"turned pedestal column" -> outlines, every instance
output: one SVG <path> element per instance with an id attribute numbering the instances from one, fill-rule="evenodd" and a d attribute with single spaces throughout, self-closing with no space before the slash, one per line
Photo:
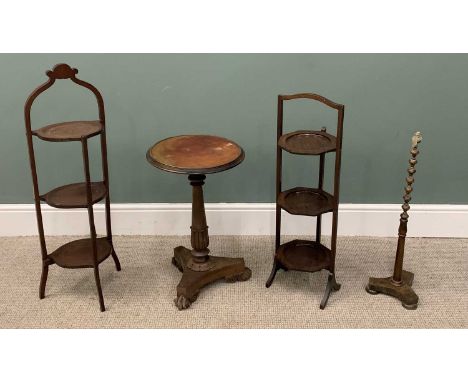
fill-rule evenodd
<path id="1" fill-rule="evenodd" d="M 192 214 L 191 237 L 191 244 L 192 246 L 191 257 L 187 266 L 194 271 L 206 271 L 212 267 L 212 262 L 209 261 L 209 242 L 208 227 L 206 221 L 206 217 L 204 205 L 203 190 L 204 181 L 206 177 L 205 175 L 195 175 L 189 175 L 188 178 L 192 187 Z"/>

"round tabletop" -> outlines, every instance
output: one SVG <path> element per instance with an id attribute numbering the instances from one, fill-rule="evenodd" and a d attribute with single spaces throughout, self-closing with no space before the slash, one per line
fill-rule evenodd
<path id="1" fill-rule="evenodd" d="M 147 160 L 154 166 L 160 169 L 170 172 L 186 174 L 205 174 L 214 173 L 226 170 L 236 166 L 244 160 L 244 152 L 242 148 L 234 142 L 221 137 L 206 135 L 182 135 L 165 139 L 154 144 L 147 152 Z"/>

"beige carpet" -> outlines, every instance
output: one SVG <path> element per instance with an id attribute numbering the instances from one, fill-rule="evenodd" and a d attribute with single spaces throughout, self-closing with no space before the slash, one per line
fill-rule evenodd
<path id="1" fill-rule="evenodd" d="M 466 328 L 468 310 L 467 279 L 468 239 L 407 239 L 405 268 L 415 272 L 414 287 L 420 298 L 419 308 L 415 311 L 406 311 L 397 300 L 384 295 L 370 296 L 364 290 L 368 276 L 389 276 L 392 270 L 396 242 L 395 238 L 340 237 L 338 241 L 337 279 L 342 285 L 341 290 L 331 295 L 327 308 L 323 311 L 318 308 L 325 288 L 326 272 L 311 274 L 279 271 L 271 288 L 266 289 L 264 285 L 271 269 L 273 244 L 273 237 L 212 237 L 210 247 L 213 254 L 244 257 L 253 274 L 249 281 L 230 284 L 218 282 L 202 290 L 196 302 L 187 311 L 178 311 L 174 305 L 175 289 L 180 277 L 179 271 L 171 265 L 172 248 L 180 244 L 189 245 L 189 237 L 167 237 L 129 236 L 115 238 L 115 245 L 122 264 L 122 271 L 116 273 L 112 259 L 106 260 L 101 266 L 102 283 L 107 310 L 104 314 L 99 311 L 92 269 L 70 270 L 51 266 L 45 300 L 39 300 L 37 295 L 40 272 L 39 244 L 37 237 L 0 238 L 0 328 Z M 51 237 L 48 241 L 50 250 L 71 238 Z"/>

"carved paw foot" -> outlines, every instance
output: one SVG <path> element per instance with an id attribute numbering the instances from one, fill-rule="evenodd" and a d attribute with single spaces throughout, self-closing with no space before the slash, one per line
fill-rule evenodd
<path id="1" fill-rule="evenodd" d="M 174 301 L 175 304 L 179 310 L 183 310 L 188 308 L 190 307 L 192 303 L 196 301 L 199 295 L 199 291 L 197 291 L 194 295 L 189 298 L 183 295 L 178 296 Z"/>
<path id="2" fill-rule="evenodd" d="M 195 293 L 190 299 L 192 303 L 196 301 L 198 297 L 200 292 L 199 291 Z"/>
<path id="3" fill-rule="evenodd" d="M 236 275 L 233 275 L 235 276 L 226 276 L 225 279 L 224 279 L 226 283 L 233 283 L 237 281 L 238 281 L 238 277 L 240 276 Z"/>
<path id="4" fill-rule="evenodd" d="M 231 283 L 239 281 L 246 281 L 250 279 L 252 274 L 252 273 L 250 269 L 246 267 L 242 273 L 240 274 L 225 277 L 225 282 Z"/>
<path id="5" fill-rule="evenodd" d="M 183 272 L 183 270 L 182 266 L 176 258 L 177 257 L 172 257 L 172 260 L 171 261 L 174 266 L 181 272 Z"/>
<path id="6" fill-rule="evenodd" d="M 179 310 L 183 310 L 189 308 L 191 304 L 191 302 L 189 299 L 182 295 L 179 295 L 174 301 L 175 304 Z"/>
<path id="7" fill-rule="evenodd" d="M 247 267 L 243 270 L 245 271 L 239 276 L 239 281 L 246 281 L 250 279 L 252 274 L 252 271 L 248 268 Z"/>

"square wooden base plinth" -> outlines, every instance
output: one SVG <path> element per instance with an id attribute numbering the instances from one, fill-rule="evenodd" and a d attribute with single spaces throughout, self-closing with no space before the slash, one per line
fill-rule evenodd
<path id="1" fill-rule="evenodd" d="M 243 258 L 235 258 L 217 257 L 209 256 L 208 262 L 210 263 L 208 269 L 203 271 L 196 271 L 190 268 L 192 257 L 192 251 L 182 246 L 174 248 L 174 255 L 172 262 L 183 274 L 180 282 L 177 287 L 177 297 L 175 300 L 175 304 L 179 310 L 186 309 L 196 300 L 201 289 L 205 286 L 220 279 L 224 279 L 226 282 L 245 281 L 251 278 L 251 270 L 245 266 Z"/>
<path id="2" fill-rule="evenodd" d="M 414 279 L 414 274 L 404 270 L 402 272 L 402 279 L 401 284 L 397 284 L 394 282 L 392 277 L 382 278 L 369 278 L 369 281 L 365 289 L 369 294 L 377 294 L 381 293 L 392 296 L 400 300 L 404 308 L 411 310 L 416 309 L 418 304 L 418 297 L 411 287 Z"/>

